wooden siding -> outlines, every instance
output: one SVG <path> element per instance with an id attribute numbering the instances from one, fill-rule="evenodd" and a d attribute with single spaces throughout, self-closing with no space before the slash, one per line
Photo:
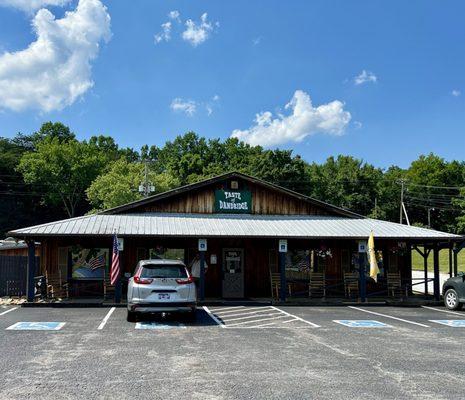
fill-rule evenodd
<path id="1" fill-rule="evenodd" d="M 228 239 L 209 239 L 206 260 L 209 266 L 206 276 L 206 298 L 222 298 L 223 262 L 223 248 L 239 248 L 244 250 L 244 282 L 245 298 L 270 298 L 270 269 L 274 272 L 278 272 L 278 265 L 277 240 L 269 239 L 259 239 L 232 238 Z M 121 254 L 122 272 L 132 273 L 138 261 L 138 254 L 148 256 L 148 249 L 159 247 L 175 249 L 185 249 L 185 262 L 188 266 L 197 253 L 197 238 L 131 238 L 125 238 L 124 249 Z M 343 296 L 343 270 L 348 268 L 353 271 L 354 266 L 347 266 L 348 258 L 357 251 L 357 242 L 352 240 L 331 240 L 324 243 L 332 252 L 332 257 L 327 258 L 324 262 L 316 262 L 316 270 L 325 273 L 327 284 L 332 286 L 332 293 Z M 102 238 L 96 237 L 92 239 L 86 238 L 52 238 L 43 240 L 41 250 L 41 261 L 42 275 L 47 270 L 49 274 L 56 274 L 60 268 L 59 253 L 60 248 L 79 244 L 83 247 L 111 248 L 111 238 Z M 88 295 L 103 296 L 103 288 L 101 280 L 92 283 L 70 279 L 71 287 L 71 295 L 76 297 Z M 401 272 L 403 282 L 408 283 L 411 278 L 411 271 L 410 252 L 402 256 L 397 255 L 395 265 L 390 266 Z M 317 249 L 322 242 L 306 240 L 289 240 L 289 251 Z M 376 241 L 377 249 L 384 250 L 385 269 L 389 270 L 389 250 L 396 241 Z M 294 285 L 295 291 L 300 291 L 304 296 L 308 288 L 305 282 Z M 368 281 L 368 292 L 380 291 L 381 286 Z M 214 253 L 217 258 L 217 265 L 210 265 L 210 257 Z M 123 293 L 127 285 L 123 282 Z"/>
<path id="2" fill-rule="evenodd" d="M 303 199 L 300 199 L 285 193 L 278 191 L 271 190 L 267 188 L 247 182 L 240 182 L 240 190 L 250 190 L 252 197 L 252 214 L 281 215 L 329 215 L 328 210 Z M 132 213 L 151 212 L 184 213 L 215 213 L 214 204 L 215 196 L 214 191 L 218 189 L 226 189 L 229 185 L 229 181 L 219 182 L 209 187 L 191 191 L 172 197 L 165 199 L 161 199 L 151 204 L 141 206 L 128 211 Z"/>

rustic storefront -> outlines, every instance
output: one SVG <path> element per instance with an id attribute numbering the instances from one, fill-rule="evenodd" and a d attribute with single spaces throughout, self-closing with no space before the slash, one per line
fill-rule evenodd
<path id="1" fill-rule="evenodd" d="M 107 279 L 112 237 L 115 232 L 124 243 L 121 258 L 124 272 L 123 283 L 133 270 L 138 260 L 157 257 L 181 259 L 188 265 L 199 252 L 198 239 L 207 239 L 207 249 L 204 255 L 208 269 L 205 275 L 205 296 L 211 298 L 268 298 L 275 294 L 272 282 L 276 274 L 281 278 L 273 284 L 281 289 L 281 296 L 360 296 L 358 292 L 347 293 L 347 276 L 357 274 L 364 261 L 358 247 L 359 241 L 367 239 L 373 230 L 380 270 L 378 282 L 367 279 L 367 293 L 376 293 L 383 297 L 388 295 L 386 281 L 390 273 L 398 273 L 406 294 L 411 291 L 411 251 L 414 246 L 425 246 L 437 253 L 440 248 L 451 248 L 464 238 L 456 235 L 366 218 L 351 212 L 240 173 L 228 173 L 221 176 L 183 187 L 96 214 L 10 231 L 11 236 L 28 241 L 31 254 L 34 250 L 34 240 L 41 242 L 41 271 L 60 285 L 66 285 L 68 296 L 101 296 L 110 292 Z M 320 281 L 321 294 L 311 290 L 311 277 Z M 285 240 L 286 248 L 279 252 L 278 245 L 280 240 Z M 434 295 L 439 296 L 438 280 Z M 439 269 L 435 261 L 435 270 L 439 277 Z"/>

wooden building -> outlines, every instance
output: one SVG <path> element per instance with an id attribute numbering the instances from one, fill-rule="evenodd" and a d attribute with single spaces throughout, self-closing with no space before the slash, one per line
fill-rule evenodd
<path id="1" fill-rule="evenodd" d="M 102 296 L 108 281 L 108 268 L 110 263 L 112 239 L 115 232 L 122 243 L 121 258 L 124 272 L 123 281 L 131 274 L 138 260 L 157 257 L 182 259 L 188 266 L 199 252 L 198 245 L 199 239 L 206 239 L 207 249 L 204 255 L 208 268 L 204 278 L 206 298 L 270 298 L 273 294 L 272 278 L 278 273 L 280 278 L 274 285 L 287 288 L 281 292 L 282 296 L 308 296 L 311 275 L 324 280 L 322 296 L 347 296 L 347 277 L 354 274 L 367 263 L 363 255 L 359 250 L 359 241 L 365 241 L 373 230 L 380 271 L 378 282 L 367 279 L 368 294 L 387 295 L 386 284 L 388 272 L 398 273 L 406 292 L 411 291 L 411 250 L 417 246 L 425 246 L 437 252 L 444 247 L 452 248 L 455 243 L 463 240 L 462 236 L 367 218 L 349 211 L 240 173 L 232 172 L 95 214 L 10 231 L 12 237 L 27 240 L 31 254 L 34 249 L 34 241 L 40 241 L 41 270 L 49 276 L 60 276 L 59 282 L 67 282 L 71 296 Z M 435 295 L 439 296 L 439 267 L 435 265 L 437 272 Z M 281 253 L 278 248 L 281 240 L 283 245 Z"/>

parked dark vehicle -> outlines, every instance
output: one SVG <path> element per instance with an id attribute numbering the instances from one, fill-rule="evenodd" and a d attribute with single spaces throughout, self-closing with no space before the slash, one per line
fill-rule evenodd
<path id="1" fill-rule="evenodd" d="M 446 307 L 451 310 L 461 310 L 465 301 L 465 274 L 459 272 L 459 275 L 455 277 L 452 277 L 445 281 L 443 285 L 443 291 L 444 303 Z"/>

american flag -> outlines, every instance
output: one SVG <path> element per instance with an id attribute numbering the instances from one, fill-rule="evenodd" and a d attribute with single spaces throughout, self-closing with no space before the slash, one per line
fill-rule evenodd
<path id="1" fill-rule="evenodd" d="M 113 239 L 112 260 L 110 272 L 110 284 L 114 286 L 117 282 L 119 278 L 120 274 L 120 261 L 119 259 L 118 240 L 115 232 Z"/>
<path id="2" fill-rule="evenodd" d="M 95 270 L 99 268 L 104 267 L 106 263 L 105 257 L 104 255 L 100 255 L 100 256 L 90 259 L 88 263 L 91 269 L 91 270 Z"/>

